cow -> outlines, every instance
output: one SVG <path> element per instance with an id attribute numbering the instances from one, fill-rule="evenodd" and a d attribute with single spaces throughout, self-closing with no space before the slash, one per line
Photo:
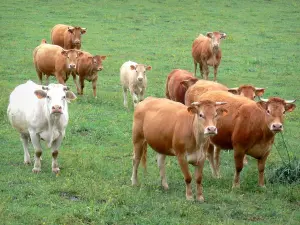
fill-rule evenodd
<path id="1" fill-rule="evenodd" d="M 58 45 L 67 50 L 70 49 L 78 49 L 78 51 L 81 47 L 81 36 L 86 33 L 87 29 L 86 28 L 82 28 L 78 26 L 73 27 L 73 26 L 66 25 L 62 24 L 57 24 L 52 28 L 51 32 L 51 36 L 52 44 Z"/>
<path id="2" fill-rule="evenodd" d="M 94 55 L 96 56 L 94 56 L 87 52 L 83 51 L 81 52 L 83 52 L 82 56 L 78 59 L 75 73 L 72 73 L 73 79 L 75 82 L 75 86 L 76 84 L 78 94 L 83 95 L 84 81 L 85 80 L 92 82 L 93 91 L 93 95 L 96 99 L 97 96 L 96 91 L 97 82 L 98 78 L 98 71 L 101 71 L 103 68 L 102 61 L 106 59 L 106 56 Z M 79 77 L 79 85 L 77 84 L 76 80 L 76 73 Z"/>
<path id="3" fill-rule="evenodd" d="M 49 76 L 54 75 L 59 83 L 64 85 L 68 78 L 70 74 L 76 70 L 76 66 L 78 58 L 83 54 L 82 52 L 74 49 L 68 50 L 64 50 L 61 46 L 44 43 L 42 43 L 34 49 L 33 54 L 33 62 L 41 85 L 42 83 L 43 74 L 47 75 L 46 76 L 46 84 L 48 84 Z M 76 80 L 73 81 L 76 82 Z"/>
<path id="4" fill-rule="evenodd" d="M 220 46 L 221 40 L 226 38 L 226 34 L 225 33 L 217 32 L 207 32 L 205 36 L 201 34 L 195 39 L 192 45 L 192 56 L 194 61 L 194 65 L 195 77 L 196 75 L 197 65 L 199 62 L 201 77 L 207 80 L 209 74 L 209 70 L 208 66 L 212 66 L 214 69 L 214 81 L 218 80 L 217 79 L 217 71 L 221 61 L 222 55 L 221 49 Z"/>
<path id="5" fill-rule="evenodd" d="M 136 106 L 138 102 L 143 100 L 147 85 L 147 80 L 146 71 L 148 71 L 152 69 L 153 68 L 149 65 L 139 64 L 135 62 L 129 61 L 127 61 L 121 66 L 120 71 L 120 79 L 123 91 L 124 103 L 124 107 L 128 107 L 127 98 L 127 90 L 129 89 L 130 93 L 131 93 L 134 106 L 135 107 Z"/>
<path id="6" fill-rule="evenodd" d="M 248 98 L 252 100 L 257 96 L 260 97 L 264 94 L 265 89 L 263 88 L 259 88 L 255 87 L 252 85 L 241 85 L 240 87 L 236 88 L 229 88 L 229 89 L 225 86 L 221 84 L 215 82 L 204 80 L 200 80 L 188 90 L 186 94 L 186 102 L 188 106 L 191 102 L 198 101 L 201 95 L 206 92 L 209 91 L 214 90 L 218 90 L 227 91 L 234 94 L 243 96 Z M 221 149 L 217 147 L 215 149 L 211 144 L 208 149 L 209 153 L 207 154 L 208 158 L 211 163 L 210 165 L 213 165 L 215 163 L 220 164 L 220 153 Z M 217 173 L 212 167 L 213 176 L 219 178 L 221 174 Z M 247 166 L 248 162 L 246 155 L 245 155 L 243 163 Z"/>
<path id="7" fill-rule="evenodd" d="M 52 151 L 52 171 L 58 174 L 60 170 L 58 166 L 57 158 L 61 144 L 65 135 L 65 130 L 68 124 L 69 117 L 68 112 L 68 102 L 76 99 L 76 95 L 65 86 L 61 84 L 51 84 L 47 86 L 38 85 L 31 81 L 27 81 L 27 82 L 16 87 L 10 95 L 9 103 L 7 111 L 8 117 L 11 124 L 20 134 L 20 136 L 24 150 L 24 164 L 30 164 L 31 162 L 28 147 L 30 141 L 32 142 L 35 152 L 35 159 L 33 172 L 37 173 L 41 171 L 41 159 L 42 151 L 41 140 L 44 140 Z"/>
<path id="8" fill-rule="evenodd" d="M 194 75 L 188 71 L 179 69 L 174 69 L 168 76 L 166 82 L 166 89 L 165 94 L 168 99 L 179 102 L 185 104 L 185 94 L 187 90 L 191 85 L 195 84 L 198 80 L 198 78 L 194 77 Z"/>
<path id="9" fill-rule="evenodd" d="M 221 149 L 234 149 L 235 173 L 232 188 L 240 187 L 240 173 L 243 168 L 243 159 L 246 154 L 256 158 L 258 162 L 258 172 L 259 170 L 258 186 L 265 187 L 264 176 L 265 163 L 270 152 L 276 133 L 281 132 L 283 128 L 284 113 L 288 112 L 292 112 L 295 108 L 294 100 L 285 100 L 278 97 L 272 97 L 268 99 L 262 99 L 258 102 L 253 101 L 245 97 L 222 91 L 210 91 L 203 94 L 199 97 L 199 101 L 211 100 L 212 101 L 224 101 L 228 103 L 223 107 L 229 112 L 226 116 L 218 118 L 217 123 L 218 134 L 210 138 L 211 143 Z M 211 165 L 215 171 L 216 174 L 219 174 L 219 165 L 217 162 L 216 165 Z"/>
<path id="10" fill-rule="evenodd" d="M 138 185 L 137 173 L 139 164 L 141 160 L 146 168 L 146 153 L 148 144 L 154 150 L 158 153 L 158 164 L 160 172 L 161 182 L 164 189 L 168 189 L 165 172 L 165 158 L 167 155 L 172 156 L 176 156 L 185 179 L 186 187 L 186 200 L 193 200 L 191 184 L 192 178 L 188 168 L 189 163 L 195 166 L 195 177 L 197 185 L 197 190 L 196 199 L 201 202 L 204 201 L 202 190 L 202 172 L 205 160 L 204 146 L 207 142 L 209 136 L 217 134 L 215 122 L 218 117 L 226 114 L 226 110 L 217 106 L 227 104 L 223 102 L 213 102 L 208 100 L 200 102 L 195 102 L 188 107 L 180 103 L 166 99 L 161 99 L 152 97 L 148 97 L 143 101 L 137 104 L 134 112 L 132 133 L 133 149 L 133 158 L 132 185 Z"/>

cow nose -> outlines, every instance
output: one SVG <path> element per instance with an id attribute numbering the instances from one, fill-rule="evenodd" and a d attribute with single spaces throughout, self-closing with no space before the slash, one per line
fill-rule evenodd
<path id="1" fill-rule="evenodd" d="M 75 43 L 76 44 L 80 44 L 80 40 L 75 40 L 74 44 Z"/>
<path id="2" fill-rule="evenodd" d="M 53 107 L 52 105 L 52 112 L 55 113 L 61 113 L 62 111 L 62 107 L 58 105 L 54 105 Z"/>
<path id="3" fill-rule="evenodd" d="M 142 81 L 144 79 L 142 77 L 138 77 L 138 81 Z"/>
<path id="4" fill-rule="evenodd" d="M 206 128 L 207 132 L 208 133 L 212 133 L 216 134 L 217 132 L 217 128 L 214 126 L 209 126 Z"/>
<path id="5" fill-rule="evenodd" d="M 102 71 L 103 67 L 98 67 L 98 70 L 101 71 Z"/>
<path id="6" fill-rule="evenodd" d="M 272 124 L 272 130 L 273 130 L 277 131 L 275 130 L 279 131 L 282 130 L 283 126 L 283 125 L 279 123 L 277 124 Z"/>
<path id="7" fill-rule="evenodd" d="M 75 70 L 76 66 L 75 64 L 74 64 L 70 64 L 70 68 L 74 68 Z"/>

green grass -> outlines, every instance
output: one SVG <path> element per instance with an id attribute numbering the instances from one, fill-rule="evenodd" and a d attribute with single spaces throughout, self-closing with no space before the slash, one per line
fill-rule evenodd
<path id="1" fill-rule="evenodd" d="M 182 1 L 171 0 L 129 1 L 29 1 L 9 0 L 0 2 L 0 47 L 0 125 L 0 224 L 222 224 L 300 224 L 300 185 L 273 183 L 266 181 L 266 189 L 257 188 L 257 161 L 249 157 L 249 165 L 241 172 L 241 189 L 231 190 L 234 169 L 233 152 L 222 152 L 221 179 L 213 179 L 207 161 L 204 170 L 204 188 L 205 204 L 185 201 L 185 187 L 181 172 L 175 157 L 168 157 L 166 167 L 170 190 L 164 192 L 160 186 L 159 175 L 153 151 L 149 149 L 147 176 L 143 176 L 142 167 L 139 171 L 140 186 L 131 188 L 132 154 L 131 131 L 133 108 L 131 103 L 128 111 L 124 109 L 121 88 L 119 81 L 119 68 L 125 61 L 130 60 L 151 65 L 153 69 L 148 74 L 147 96 L 164 97 L 165 78 L 172 69 L 179 68 L 193 71 L 191 48 L 193 40 L 201 33 L 217 30 L 225 32 L 228 38 L 222 42 L 223 59 L 218 72 L 218 81 L 230 87 L 248 84 L 267 88 L 264 97 L 277 96 L 287 99 L 300 99 L 299 63 L 300 55 L 299 1 L 282 1 L 278 0 Z M 61 173 L 56 177 L 51 171 L 51 155 L 49 149 L 44 148 L 41 174 L 31 173 L 32 166 L 23 166 L 23 149 L 17 133 L 9 125 L 6 113 L 9 95 L 13 88 L 29 79 L 38 81 L 32 61 L 32 51 L 44 37 L 50 42 L 50 29 L 58 23 L 87 27 L 87 32 L 83 37 L 82 49 L 94 54 L 108 55 L 98 80 L 98 100 L 92 97 L 91 83 L 86 82 L 85 93 L 69 106 L 70 122 L 58 157 Z M 300 142 L 300 110 L 296 110 L 286 116 L 284 136 L 292 158 L 299 158 Z M 283 164 L 278 151 L 284 155 L 284 149 L 273 149 L 266 164 L 266 180 L 271 176 L 272 172 Z M 75 91 L 74 83 L 70 78 L 67 84 Z"/>

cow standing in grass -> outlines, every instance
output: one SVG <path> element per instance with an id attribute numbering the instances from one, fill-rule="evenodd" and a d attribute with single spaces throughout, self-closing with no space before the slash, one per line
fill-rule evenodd
<path id="1" fill-rule="evenodd" d="M 76 99 L 76 97 L 73 92 L 69 91 L 66 86 L 59 84 L 51 84 L 48 86 L 44 86 L 38 85 L 31 81 L 28 81 L 27 83 L 17 86 L 10 95 L 9 104 L 7 111 L 9 120 L 11 124 L 20 134 L 20 135 L 24 150 L 24 164 L 30 164 L 31 162 L 28 147 L 30 141 L 32 142 L 35 152 L 35 160 L 33 172 L 37 173 L 41 171 L 41 163 L 42 147 L 40 141 L 44 140 L 52 151 L 52 171 L 57 174 L 60 170 L 57 161 L 58 152 L 64 137 L 69 118 L 68 111 L 68 101 Z"/>
<path id="2" fill-rule="evenodd" d="M 97 95 L 96 90 L 97 89 L 98 71 L 102 71 L 103 68 L 102 61 L 106 59 L 106 56 L 94 55 L 96 56 L 94 56 L 87 52 L 82 51 L 83 53 L 81 57 L 77 60 L 76 73 L 71 74 L 73 75 L 73 79 L 77 88 L 78 94 L 82 95 L 83 93 L 84 84 L 84 80 L 86 80 L 93 83 L 92 84 L 93 91 L 93 95 L 96 99 Z M 76 74 L 79 76 L 79 85 L 77 84 L 76 80 Z"/>
<path id="3" fill-rule="evenodd" d="M 81 36 L 86 33 L 86 28 L 82 28 L 78 26 L 73 27 L 73 26 L 66 25 L 62 24 L 57 24 L 52 28 L 51 32 L 51 36 L 52 44 L 58 45 L 65 49 L 78 49 L 78 51 L 81 47 Z"/>
<path id="4" fill-rule="evenodd" d="M 205 36 L 201 34 L 195 39 L 192 45 L 192 54 L 194 61 L 194 65 L 195 77 L 196 75 L 197 65 L 199 62 L 201 77 L 207 80 L 209 74 L 209 70 L 208 66 L 212 66 L 214 69 L 214 81 L 216 81 L 217 77 L 217 71 L 221 61 L 222 55 L 221 49 L 220 46 L 221 40 L 226 38 L 226 34 L 225 33 L 215 32 L 208 32 Z"/>
<path id="5" fill-rule="evenodd" d="M 235 173 L 233 183 L 233 187 L 240 187 L 240 173 L 243 168 L 243 159 L 246 154 L 251 156 L 257 159 L 258 163 L 259 178 L 258 181 L 259 186 L 264 186 L 264 175 L 265 163 L 270 152 L 276 133 L 283 131 L 283 126 L 284 114 L 287 112 L 292 112 L 295 108 L 294 100 L 288 101 L 277 97 L 273 97 L 268 99 L 262 99 L 257 103 L 249 99 L 242 96 L 234 95 L 228 92 L 220 91 L 210 91 L 203 94 L 199 97 L 199 101 L 211 100 L 212 101 L 225 101 L 228 103 L 223 107 L 228 111 L 227 115 L 218 119 L 217 124 L 218 134 L 210 138 L 211 142 L 220 149 L 234 149 Z M 219 174 L 219 164 L 211 165 L 215 171 L 216 174 Z"/>
<path id="6" fill-rule="evenodd" d="M 146 168 L 146 153 L 148 144 L 154 150 L 158 153 L 158 164 L 163 188 L 168 189 L 165 172 L 165 157 L 168 155 L 177 157 L 180 166 L 186 183 L 186 197 L 188 201 L 193 199 L 191 183 L 192 178 L 188 168 L 189 163 L 196 167 L 195 176 L 197 187 L 196 199 L 199 201 L 204 201 L 202 190 L 202 172 L 205 160 L 205 146 L 208 142 L 208 136 L 217 134 L 216 123 L 216 119 L 227 112 L 221 108 L 215 109 L 220 105 L 226 104 L 222 102 L 214 102 L 210 101 L 196 102 L 188 107 L 180 103 L 166 99 L 162 99 L 149 97 L 137 105 L 134 112 L 132 135 L 134 148 L 132 180 L 132 185 L 138 184 L 137 173 L 141 158 Z"/>
<path id="7" fill-rule="evenodd" d="M 127 98 L 127 91 L 129 90 L 132 96 L 134 107 L 136 106 L 138 102 L 143 100 L 147 85 L 147 80 L 146 71 L 151 70 L 152 66 L 135 63 L 137 62 L 128 61 L 123 64 L 120 69 L 120 76 L 121 84 L 123 89 L 124 105 L 126 107 L 128 107 Z"/>

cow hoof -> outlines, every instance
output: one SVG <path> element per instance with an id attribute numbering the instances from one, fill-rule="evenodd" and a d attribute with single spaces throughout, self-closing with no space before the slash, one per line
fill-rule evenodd
<path id="1" fill-rule="evenodd" d="M 186 196 L 186 200 L 191 201 L 195 200 L 194 199 L 193 196 Z"/>
<path id="2" fill-rule="evenodd" d="M 265 189 L 266 189 L 266 186 L 264 185 L 259 185 L 260 188 Z"/>
<path id="3" fill-rule="evenodd" d="M 28 161 L 24 161 L 25 166 L 26 165 L 30 165 L 31 163 L 31 161 L 29 159 Z"/>
<path id="4" fill-rule="evenodd" d="M 197 201 L 201 203 L 205 202 L 204 201 L 204 197 L 203 196 L 199 196 L 198 198 L 197 196 Z"/>
<path id="5" fill-rule="evenodd" d="M 166 192 L 169 188 L 168 184 L 162 184 L 163 189 L 164 189 Z"/>
<path id="6" fill-rule="evenodd" d="M 60 170 L 57 166 L 57 168 L 52 168 L 52 173 L 53 171 L 56 175 L 57 174 L 61 171 Z"/>
<path id="7" fill-rule="evenodd" d="M 32 171 L 34 173 L 38 173 L 42 170 L 39 168 L 33 168 Z"/>
<path id="8" fill-rule="evenodd" d="M 240 188 L 240 184 L 233 184 L 232 189 L 236 189 Z"/>

